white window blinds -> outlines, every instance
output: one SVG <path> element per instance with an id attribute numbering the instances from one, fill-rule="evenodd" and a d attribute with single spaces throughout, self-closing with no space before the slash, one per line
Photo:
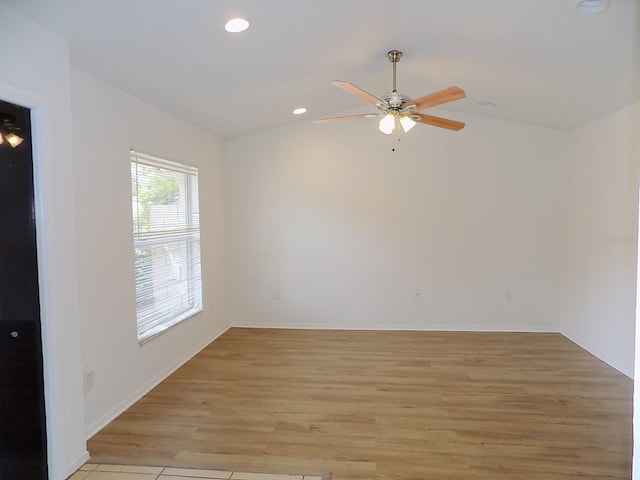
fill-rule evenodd
<path id="1" fill-rule="evenodd" d="M 138 342 L 144 342 L 170 327 L 202 310 L 198 185 L 198 168 L 161 159 L 131 150 L 132 208 L 133 215 L 134 255 Z"/>

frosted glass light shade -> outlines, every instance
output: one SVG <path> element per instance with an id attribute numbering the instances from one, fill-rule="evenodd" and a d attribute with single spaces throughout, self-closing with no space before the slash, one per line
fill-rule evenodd
<path id="1" fill-rule="evenodd" d="M 409 117 L 407 116 L 401 116 L 399 121 L 405 133 L 409 132 L 416 124 L 416 122 Z"/>
<path id="2" fill-rule="evenodd" d="M 395 117 L 392 113 L 388 113 L 379 121 L 379 130 L 386 135 L 390 135 L 393 131 L 395 127 Z"/>

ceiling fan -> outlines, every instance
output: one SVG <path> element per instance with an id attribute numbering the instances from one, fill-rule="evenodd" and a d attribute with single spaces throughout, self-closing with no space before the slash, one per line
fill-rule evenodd
<path id="1" fill-rule="evenodd" d="M 392 134 L 398 121 L 406 134 L 417 123 L 421 123 L 456 131 L 465 127 L 464 123 L 440 117 L 419 113 L 421 110 L 464 98 L 466 94 L 461 88 L 454 86 L 414 99 L 400 93 L 396 90 L 396 65 L 402 56 L 402 51 L 392 50 L 386 54 L 393 65 L 393 92 L 376 97 L 349 82 L 336 80 L 330 83 L 352 94 L 357 96 L 374 105 L 379 109 L 380 113 L 369 113 L 327 118 L 314 120 L 314 123 L 323 123 L 335 121 L 383 116 L 379 124 L 379 130 L 388 135 Z"/>

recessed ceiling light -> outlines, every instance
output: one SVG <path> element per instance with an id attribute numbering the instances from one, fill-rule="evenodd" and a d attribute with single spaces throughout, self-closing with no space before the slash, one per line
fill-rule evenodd
<path id="1" fill-rule="evenodd" d="M 244 31 L 249 27 L 249 23 L 246 19 L 240 18 L 235 18 L 228 21 L 225 25 L 225 31 L 232 33 L 238 33 Z"/>
<path id="2" fill-rule="evenodd" d="M 583 13 L 597 13 L 601 12 L 610 6 L 610 0 L 581 0 L 576 3 L 575 7 L 578 12 Z"/>
<path id="3" fill-rule="evenodd" d="M 482 107 L 491 108 L 495 107 L 495 104 L 491 102 L 487 101 L 480 101 L 476 104 Z"/>
<path id="4" fill-rule="evenodd" d="M 299 115 L 303 114 L 307 112 L 307 109 L 304 107 L 300 107 L 295 109 L 291 112 L 295 115 Z"/>

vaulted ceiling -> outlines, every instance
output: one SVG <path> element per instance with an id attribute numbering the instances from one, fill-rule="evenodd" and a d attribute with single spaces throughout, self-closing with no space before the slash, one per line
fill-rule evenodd
<path id="1" fill-rule="evenodd" d="M 360 107 L 363 113 L 376 109 L 328 83 L 333 79 L 347 80 L 376 95 L 391 91 L 392 69 L 385 53 L 393 48 L 405 52 L 398 66 L 398 90 L 414 98 L 455 84 L 466 90 L 468 98 L 446 105 L 444 109 L 560 129 L 570 129 L 640 100 L 640 0 L 611 0 L 611 6 L 601 13 L 581 14 L 575 8 L 576 0 L 121 0 L 0 0 L 9 6 L 70 40 L 71 65 L 227 139 L 296 121 L 307 121 Z M 246 32 L 231 35 L 223 30 L 226 21 L 235 16 L 243 16 L 252 24 Z M 290 113 L 297 106 L 306 106 L 309 112 L 298 118 Z M 496 107 L 480 106 L 479 102 L 492 102 Z"/>

